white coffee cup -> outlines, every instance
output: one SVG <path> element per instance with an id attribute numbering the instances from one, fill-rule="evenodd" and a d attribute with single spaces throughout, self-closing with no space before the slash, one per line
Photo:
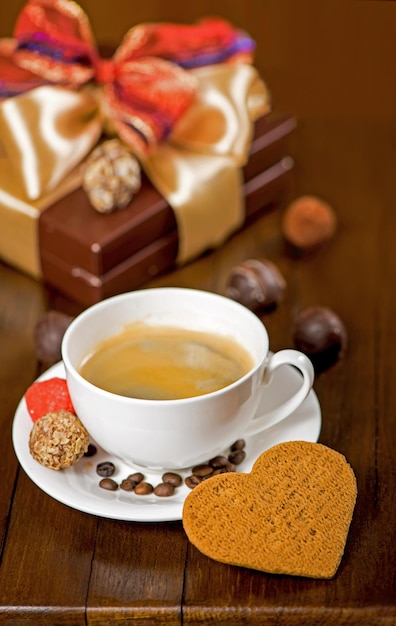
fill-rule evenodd
<path id="1" fill-rule="evenodd" d="M 201 290 L 178 288 L 141 289 L 110 298 L 92 306 L 75 318 L 65 333 L 62 344 L 62 354 L 70 395 L 77 414 L 91 436 L 107 453 L 129 464 L 154 469 L 181 469 L 207 461 L 231 445 L 236 439 L 256 434 L 279 422 L 298 408 L 307 396 L 313 385 L 314 373 L 310 360 L 303 353 L 289 349 L 270 354 L 268 334 L 262 321 L 244 306 L 228 298 Z M 82 360 L 102 340 L 121 332 L 125 326 L 135 322 L 143 322 L 147 324 L 179 327 L 223 335 L 236 341 L 246 349 L 252 357 L 254 365 L 247 374 L 229 386 L 205 395 L 173 400 L 151 400 L 132 398 L 111 393 L 95 386 L 80 375 L 79 370 Z M 260 416 L 255 415 L 262 394 L 266 392 L 266 383 L 276 369 L 283 365 L 293 365 L 302 373 L 301 385 L 294 395 L 272 411 Z"/>

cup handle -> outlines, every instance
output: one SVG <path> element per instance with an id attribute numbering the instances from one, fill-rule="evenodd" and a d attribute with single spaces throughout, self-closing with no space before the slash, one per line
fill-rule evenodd
<path id="1" fill-rule="evenodd" d="M 275 425 L 287 417 L 299 407 L 306 398 L 312 388 L 314 380 L 314 369 L 310 360 L 307 356 L 297 350 L 285 349 L 269 356 L 263 378 L 263 384 L 268 383 L 276 369 L 282 365 L 291 365 L 296 367 L 302 374 L 302 385 L 291 398 L 287 399 L 284 403 L 263 415 L 253 419 L 245 430 L 244 435 L 249 436 L 254 435 Z"/>

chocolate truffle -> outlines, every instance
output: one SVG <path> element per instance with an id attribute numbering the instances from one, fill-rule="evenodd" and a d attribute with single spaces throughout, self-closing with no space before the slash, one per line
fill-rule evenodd
<path id="1" fill-rule="evenodd" d="M 302 310 L 295 319 L 293 333 L 293 339 L 296 348 L 307 355 L 311 360 L 316 372 L 323 371 L 332 365 L 338 360 L 344 356 L 346 350 L 347 340 L 347 334 L 344 324 L 336 313 L 328 308 L 320 306 L 314 306 Z"/>
<path id="2" fill-rule="evenodd" d="M 226 290 L 226 296 L 239 302 L 255 312 L 273 309 L 277 307 L 283 299 L 286 288 L 286 284 L 285 280 L 275 264 L 268 260 L 264 259 L 249 259 L 234 267 L 229 274 Z"/>
<path id="3" fill-rule="evenodd" d="M 315 196 L 305 195 L 291 202 L 285 211 L 282 222 L 282 232 L 287 242 L 297 251 L 303 252 L 315 249 L 333 236 L 336 229 L 336 217 L 333 208 L 325 201 Z"/>
<path id="4" fill-rule="evenodd" d="M 44 314 L 35 326 L 34 335 L 36 354 L 38 360 L 47 365 L 51 365 L 61 360 L 61 345 L 63 336 L 67 328 L 70 324 L 73 318 L 60 312 L 54 310 L 50 310 Z"/>

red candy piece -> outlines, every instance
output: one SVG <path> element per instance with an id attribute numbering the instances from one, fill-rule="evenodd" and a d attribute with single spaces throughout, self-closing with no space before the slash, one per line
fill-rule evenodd
<path id="1" fill-rule="evenodd" d="M 67 383 L 65 379 L 55 377 L 50 379 L 33 383 L 27 390 L 25 394 L 25 399 L 28 411 L 34 423 L 40 418 L 48 413 L 63 410 L 76 414 L 68 391 Z"/>

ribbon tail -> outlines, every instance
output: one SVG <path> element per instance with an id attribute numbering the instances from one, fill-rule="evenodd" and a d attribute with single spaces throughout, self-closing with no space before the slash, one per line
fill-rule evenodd
<path id="1" fill-rule="evenodd" d="M 160 146 L 141 163 L 152 182 L 174 210 L 177 222 L 179 238 L 178 263 L 185 263 L 206 250 L 221 245 L 229 236 L 243 225 L 245 217 L 245 206 L 242 191 L 242 179 L 241 166 L 247 162 L 252 137 L 254 120 L 270 110 L 268 92 L 253 67 L 245 65 L 218 65 L 193 71 L 200 81 L 199 97 L 176 126 L 169 142 Z"/>
<path id="2" fill-rule="evenodd" d="M 0 105 L 0 134 L 2 141 L 2 149 L 11 165 L 23 194 L 27 198 L 34 200 L 54 189 L 82 160 L 97 142 L 101 134 L 102 125 L 96 99 L 87 91 L 74 92 L 58 87 L 43 86 L 16 97 L 5 100 Z"/>
<path id="3" fill-rule="evenodd" d="M 198 98 L 175 127 L 170 140 L 175 145 L 196 152 L 232 156 L 241 166 L 246 163 L 253 134 L 253 122 L 271 111 L 270 93 L 254 67 L 245 64 L 229 65 L 220 65 L 200 68 L 192 72 L 200 84 Z"/>
<path id="4" fill-rule="evenodd" d="M 163 145 L 150 157 L 144 161 L 143 166 L 147 174 L 160 193 L 167 199 L 175 214 L 178 229 L 179 243 L 177 263 L 182 264 L 188 262 L 206 250 L 220 245 L 244 223 L 244 202 L 242 196 L 242 177 L 240 169 L 232 158 L 226 156 L 204 155 L 182 151 L 171 146 Z"/>

